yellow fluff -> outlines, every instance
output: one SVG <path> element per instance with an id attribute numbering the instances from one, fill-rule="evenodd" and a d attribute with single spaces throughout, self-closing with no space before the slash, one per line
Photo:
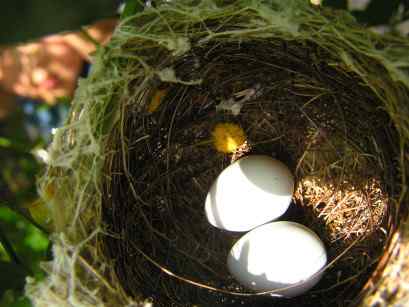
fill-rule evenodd
<path id="1" fill-rule="evenodd" d="M 147 108 L 147 112 L 152 113 L 156 111 L 160 105 L 163 99 L 166 95 L 168 91 L 167 89 L 159 89 L 161 90 L 157 90 L 153 96 L 151 101 Z"/>
<path id="2" fill-rule="evenodd" d="M 215 126 L 212 133 L 214 145 L 216 149 L 220 152 L 226 153 L 230 153 L 234 152 L 237 148 L 245 142 L 246 138 L 245 134 L 242 128 L 236 124 L 228 123 L 220 123 Z"/>

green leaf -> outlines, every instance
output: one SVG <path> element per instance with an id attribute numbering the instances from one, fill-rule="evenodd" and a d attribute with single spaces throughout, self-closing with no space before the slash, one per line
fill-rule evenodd
<path id="1" fill-rule="evenodd" d="M 11 141 L 8 139 L 4 137 L 0 137 L 0 147 L 6 147 L 6 148 L 11 146 Z"/>
<path id="2" fill-rule="evenodd" d="M 121 19 L 123 19 L 133 15 L 137 13 L 137 12 L 141 12 L 143 10 L 144 6 L 143 2 L 136 0 L 126 0 L 124 9 L 121 15 Z"/>
<path id="3" fill-rule="evenodd" d="M 25 283 L 25 279 L 27 274 L 23 268 L 17 264 L 3 261 L 0 261 L 0 296 L 2 296 L 5 291 L 9 289 L 19 290 L 23 290 Z"/>
<path id="4" fill-rule="evenodd" d="M 391 0 L 387 1 L 381 0 L 372 0 L 368 5 L 365 11 L 356 11 L 351 13 L 356 17 L 359 22 L 363 23 L 369 26 L 384 24 L 388 24 L 390 21 L 393 15 L 397 13 L 399 6 L 401 2 L 400 0 Z"/>
<path id="5" fill-rule="evenodd" d="M 49 241 L 42 231 L 35 227 L 27 220 L 9 208 L 0 206 L 0 226 L 2 230 L 2 234 L 6 237 L 8 241 L 12 246 L 13 252 L 18 258 L 21 268 L 26 267 L 34 276 L 39 278 L 43 275 L 38 262 L 46 260 L 48 247 L 49 247 Z M 7 252 L 10 252 L 10 248 L 6 248 Z M 5 276 L 2 272 L 0 275 Z M 13 260 L 13 256 L 9 257 Z"/>
<path id="6" fill-rule="evenodd" d="M 329 6 L 338 9 L 347 9 L 347 0 L 324 0 L 323 2 L 322 0 L 322 5 L 327 6 Z"/>
<path id="7" fill-rule="evenodd" d="M 7 253 L 9 257 L 9 259 L 13 261 L 14 263 L 23 267 L 23 263 L 22 262 L 19 258 L 17 254 L 15 252 L 13 247 L 11 243 L 8 239 L 7 237 L 0 228 L 0 241 L 2 245 L 2 246 Z M 25 270 L 26 272 L 28 271 L 26 270 Z"/>
<path id="8" fill-rule="evenodd" d="M 21 294 L 21 292 L 16 291 L 12 290 L 8 290 L 3 294 L 3 298 L 2 296 L 0 302 L 0 307 L 31 307 L 32 305 L 30 300 L 26 297 Z"/>

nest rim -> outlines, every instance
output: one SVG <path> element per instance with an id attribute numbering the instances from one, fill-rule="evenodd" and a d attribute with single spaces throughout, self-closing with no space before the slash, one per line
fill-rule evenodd
<path id="1" fill-rule="evenodd" d="M 161 79 L 182 84 L 195 84 L 197 80 L 179 80 L 153 63 L 142 61 L 143 57 L 152 50 L 152 44 L 160 46 L 160 52 L 174 56 L 184 54 L 195 40 L 188 41 L 185 36 L 193 34 L 192 29 L 198 33 L 202 42 L 218 39 L 223 42 L 242 38 L 274 37 L 288 41 L 318 42 L 319 47 L 333 55 L 342 63 L 341 71 L 346 69 L 357 74 L 363 82 L 384 104 L 385 109 L 398 133 L 400 156 L 397 160 L 396 168 L 400 168 L 402 194 L 395 199 L 395 211 L 390 216 L 390 222 L 395 228 L 385 247 L 386 251 L 375 272 L 380 275 L 389 264 L 388 255 L 396 254 L 397 247 L 402 247 L 402 225 L 408 214 L 400 205 L 408 199 L 403 190 L 409 170 L 405 164 L 405 153 L 409 139 L 408 120 L 400 116 L 399 111 L 409 114 L 407 108 L 399 101 L 408 99 L 409 78 L 403 68 L 406 62 L 398 57 L 409 45 L 407 40 L 394 37 L 380 37 L 359 28 L 349 16 L 329 11 L 312 9 L 303 2 L 294 0 L 284 7 L 278 1 L 272 0 L 260 5 L 237 2 L 220 3 L 216 0 L 210 8 L 203 2 L 200 10 L 184 2 L 172 7 L 169 3 L 124 20 L 117 30 L 108 48 L 100 49 L 90 77 L 82 81 L 76 95 L 70 118 L 65 127 L 58 130 L 50 150 L 50 167 L 40 181 L 39 186 L 40 193 L 44 195 L 48 183 L 52 183 L 61 186 L 52 200 L 43 197 L 52 210 L 54 226 L 56 231 L 54 252 L 56 259 L 52 268 L 48 268 L 49 278 L 42 283 L 28 285 L 26 292 L 34 302 L 54 302 L 56 306 L 65 301 L 67 292 L 70 300 L 86 307 L 87 302 L 103 305 L 113 301 L 112 305 L 143 304 L 143 297 L 130 298 L 124 291 L 115 273 L 106 266 L 114 262 L 106 254 L 103 239 L 106 235 L 101 226 L 102 215 L 101 200 L 101 178 L 108 180 L 110 175 L 104 174 L 103 162 L 109 154 L 106 150 L 114 126 L 123 124 L 121 115 L 129 101 L 119 87 L 126 88 L 132 81 L 127 74 L 121 74 L 117 68 L 125 65 L 125 72 L 140 66 L 142 74 L 137 72 L 131 79 L 140 78 L 145 82 L 144 74 L 157 76 Z M 212 25 L 229 15 L 229 21 L 239 21 L 239 29 L 227 28 L 223 22 L 219 32 L 207 32 L 205 21 L 209 19 Z M 168 31 L 169 24 L 176 25 L 166 36 L 159 32 L 151 36 L 149 21 L 159 21 L 159 26 Z M 378 277 L 369 280 L 363 295 L 370 298 L 372 293 L 377 293 Z M 67 287 L 66 279 L 76 280 L 78 275 L 86 282 L 86 286 Z M 79 253 L 87 255 L 86 265 L 78 265 L 72 258 Z M 277 20 L 271 20 L 259 8 L 267 8 L 268 12 L 281 17 Z M 260 31 L 260 23 L 254 25 L 254 21 L 268 24 L 269 33 Z M 136 52 L 142 51 L 141 56 L 130 55 L 129 50 Z M 145 49 L 134 44 L 144 42 L 148 45 Z M 193 20 L 198 22 L 197 27 L 189 28 Z M 135 61 L 126 68 L 128 59 Z M 249 24 L 248 16 L 255 17 Z M 346 34 L 351 27 L 355 31 Z M 89 152 L 97 154 L 90 158 Z M 106 294 L 100 289 L 109 289 Z M 348 45 L 348 38 L 354 42 Z M 69 264 L 69 270 L 62 264 Z M 367 66 L 368 61 L 375 65 Z M 243 15 L 234 15 L 238 11 Z M 393 288 L 390 292 L 395 297 Z M 121 102 L 115 105 L 114 100 Z M 72 193 L 73 189 L 79 193 Z"/>

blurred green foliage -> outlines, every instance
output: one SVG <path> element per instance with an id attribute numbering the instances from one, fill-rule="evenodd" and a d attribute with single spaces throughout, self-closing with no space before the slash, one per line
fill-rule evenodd
<path id="1" fill-rule="evenodd" d="M 32 305 L 29 299 L 21 294 L 19 291 L 13 290 L 7 290 L 4 294 L 0 301 L 0 307 L 31 307 Z"/>
<path id="2" fill-rule="evenodd" d="M 0 18 L 0 44 L 9 44 L 22 42 L 40 37 L 49 34 L 63 31 L 74 30 L 78 30 L 81 26 L 88 25 L 96 21 L 101 19 L 115 16 L 119 1 L 111 0 L 83 0 L 79 1 L 65 0 L 35 0 L 20 0 L 18 1 L 2 1 L 2 18 Z"/>
<path id="3" fill-rule="evenodd" d="M 0 240 L 1 244 L 0 253 L 0 306 L 30 306 L 29 301 L 24 298 L 23 291 L 26 277 L 30 276 L 40 280 L 43 276 L 43 273 L 40 267 L 40 262 L 47 259 L 50 242 L 44 233 L 34 226 L 26 219 L 6 206 L 0 206 Z"/>
<path id="4" fill-rule="evenodd" d="M 367 26 L 387 25 L 396 20 L 402 21 L 409 18 L 409 0 L 373 0 L 369 1 L 361 0 L 322 0 L 322 6 L 329 6 L 338 9 L 350 9 L 351 14 L 361 23 Z M 351 5 L 355 2 L 362 3 L 368 3 L 361 9 L 354 9 L 355 6 Z"/>
<path id="5" fill-rule="evenodd" d="M 31 224 L 29 221 L 19 214 L 7 207 L 0 207 L 0 228 L 1 234 L 5 236 L 11 243 L 13 250 L 17 256 L 19 264 L 22 268 L 22 272 L 29 273 L 36 277 L 42 277 L 41 270 L 39 266 L 39 261 L 45 259 L 46 253 L 49 243 L 46 235 L 40 230 Z M 5 249 L 3 244 L 3 248 L 0 252 L 0 268 L 2 264 L 7 263 L 13 260 L 9 253 Z M 2 277 L 0 273 L 0 292 L 4 290 L 1 283 Z"/>
<path id="6" fill-rule="evenodd" d="M 68 108 L 67 102 L 53 107 L 33 101 L 30 107 L 30 112 L 24 112 L 24 107 L 19 108 L 6 120 L 0 123 L 0 158 L 2 165 L 0 172 L 0 298 L 0 306 L 30 306 L 30 302 L 24 297 L 23 292 L 26 277 L 30 276 L 39 279 L 43 276 L 39 263 L 49 259 L 50 243 L 45 232 L 39 229 L 31 218 L 27 207 L 38 198 L 36 190 L 36 178 L 41 170 L 42 166 L 32 153 L 34 149 L 46 147 L 50 135 L 49 128 L 44 126 L 48 122 L 54 125 L 61 114 L 57 110 L 62 107 Z"/>
<path id="7" fill-rule="evenodd" d="M 127 17 L 131 16 L 138 12 L 143 10 L 143 4 L 141 1 L 129 0 L 124 0 L 125 4 L 121 17 L 123 19 Z"/>

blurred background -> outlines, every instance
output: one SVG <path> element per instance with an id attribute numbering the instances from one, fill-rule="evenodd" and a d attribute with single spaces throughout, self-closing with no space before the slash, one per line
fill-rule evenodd
<path id="1" fill-rule="evenodd" d="M 45 206 L 37 196 L 36 179 L 47 165 L 47 148 L 56 129 L 64 123 L 78 79 L 86 76 L 92 63 L 91 56 L 97 46 L 108 42 L 122 11 L 122 17 L 129 15 L 134 11 L 142 9 L 140 0 L 122 1 L 126 4 L 121 6 L 121 1 L 107 0 L 60 1 L 48 0 L 39 1 L 29 0 L 3 2 L 0 23 L 0 227 L 0 306 L 14 307 L 31 306 L 30 301 L 22 295 L 27 275 L 38 280 L 44 277 L 39 263 L 52 258 L 51 247 L 48 235 L 52 230 Z M 349 10 L 362 25 L 380 33 L 409 36 L 409 0 L 310 0 L 313 5 L 329 6 L 342 10 Z"/>

